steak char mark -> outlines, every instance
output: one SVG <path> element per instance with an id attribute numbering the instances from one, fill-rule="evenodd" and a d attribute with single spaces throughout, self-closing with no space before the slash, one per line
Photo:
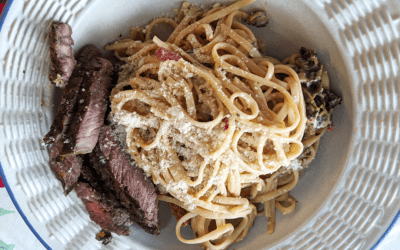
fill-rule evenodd
<path id="1" fill-rule="evenodd" d="M 115 233 L 119 235 L 123 235 L 128 236 L 132 231 L 128 228 L 133 222 L 130 217 L 129 211 L 125 208 L 120 205 L 113 197 L 108 196 L 108 197 L 94 189 L 89 183 L 82 182 L 78 182 L 74 189 L 76 191 L 78 198 L 80 198 L 89 214 L 91 220 L 98 224 L 101 228 Z"/>
<path id="2" fill-rule="evenodd" d="M 56 177 L 61 183 L 64 191 L 64 195 L 67 196 L 76 184 L 81 173 L 82 164 L 82 160 L 80 156 L 72 155 L 73 156 L 61 157 L 60 152 L 63 143 L 62 140 L 59 140 L 54 143 L 50 149 L 50 154 L 49 152 L 50 159 L 49 161 L 52 172 L 54 173 Z"/>
<path id="3" fill-rule="evenodd" d="M 86 66 L 93 58 L 97 57 L 102 56 L 100 50 L 93 45 L 87 45 L 80 51 L 78 59 L 78 64 L 74 69 L 68 85 L 67 84 L 63 92 L 61 102 L 58 108 L 57 113 L 49 131 L 42 140 L 47 144 L 51 144 L 58 140 L 65 131 L 69 124 L 73 115 L 75 105 L 77 101 L 78 93 L 87 71 Z"/>
<path id="4" fill-rule="evenodd" d="M 76 60 L 74 58 L 74 54 L 71 46 L 74 42 L 71 36 L 72 30 L 69 25 L 64 23 L 59 22 L 52 24 L 50 33 L 49 34 L 50 46 L 51 68 L 49 76 L 49 80 L 54 84 L 59 87 L 64 88 L 67 84 L 70 77 L 76 64 Z"/>
<path id="5" fill-rule="evenodd" d="M 80 51 L 77 64 L 73 57 L 71 31 L 70 26 L 61 23 L 53 24 L 50 34 L 50 43 L 52 66 L 52 70 L 49 77 L 56 85 L 64 88 L 61 102 L 50 130 L 43 140 L 47 145 L 52 144 L 50 151 L 50 166 L 57 179 L 62 183 L 65 196 L 74 189 L 88 212 L 91 220 L 101 227 L 102 231 L 96 235 L 96 239 L 100 241 L 105 245 L 111 242 L 113 233 L 128 236 L 131 232 L 129 226 L 136 222 L 148 232 L 154 234 L 160 234 L 156 188 L 150 179 L 146 177 L 144 171 L 138 167 L 135 161 L 124 149 L 123 141 L 110 126 L 103 125 L 105 121 L 105 115 L 109 102 L 110 89 L 112 85 L 112 77 L 118 76 L 122 62 L 114 60 L 115 68 L 109 60 L 104 59 L 99 49 L 92 45 L 87 45 Z"/>
<path id="6" fill-rule="evenodd" d="M 160 234 L 158 218 L 158 205 L 156 199 L 157 195 L 154 185 L 149 178 L 146 177 L 144 171 L 138 167 L 135 161 L 123 148 L 111 126 L 103 125 L 100 130 L 99 141 L 90 158 L 91 164 L 101 176 L 104 181 L 108 183 L 112 183 L 112 188 L 123 205 L 131 211 L 133 219 L 148 232 L 154 234 Z"/>
<path id="7" fill-rule="evenodd" d="M 67 129 L 65 137 L 67 139 L 62 150 L 62 155 L 85 154 L 91 152 L 95 146 L 97 142 L 100 129 L 104 122 L 104 118 L 107 107 L 111 81 L 111 75 L 113 68 L 111 63 L 107 60 L 101 57 L 91 58 L 88 64 L 85 65 L 85 74 L 84 79 L 78 94 L 76 104 L 74 110 L 74 116 L 70 124 Z"/>

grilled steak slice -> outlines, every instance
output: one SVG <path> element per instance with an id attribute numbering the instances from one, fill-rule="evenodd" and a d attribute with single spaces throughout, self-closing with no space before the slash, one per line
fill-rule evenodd
<path id="1" fill-rule="evenodd" d="M 122 205 L 120 201 L 117 198 L 115 193 L 112 189 L 112 184 L 104 181 L 90 163 L 90 154 L 83 155 L 83 162 L 81 174 L 79 179 L 79 183 L 84 184 L 84 187 L 76 187 L 75 190 L 82 201 L 90 215 L 90 218 L 102 228 L 105 232 L 110 231 L 122 235 L 128 235 L 132 232 L 128 228 L 133 222 L 130 211 Z M 87 205 L 89 198 L 85 198 L 85 196 L 80 196 L 79 195 L 78 191 L 85 192 L 91 192 L 97 194 L 93 196 L 96 199 L 89 201 L 94 204 L 87 206 Z M 100 211 L 94 208 L 104 207 L 104 209 Z M 105 213 L 103 217 L 101 211 Z M 102 235 L 96 235 L 96 237 Z"/>
<path id="2" fill-rule="evenodd" d="M 99 57 L 103 57 L 102 53 L 101 52 L 96 46 L 92 44 L 88 44 L 81 49 L 79 53 L 78 66 L 82 68 L 82 69 L 86 69 L 88 70 L 91 68 L 89 64 L 89 62 L 93 59 L 91 58 Z"/>
<path id="3" fill-rule="evenodd" d="M 71 46 L 74 42 L 71 36 L 72 32 L 71 28 L 68 24 L 62 23 L 53 23 L 49 34 L 50 48 L 51 66 L 51 70 L 49 76 L 49 80 L 54 84 L 59 87 L 63 88 L 67 84 L 70 77 L 76 64 L 73 51 Z"/>
<path id="4" fill-rule="evenodd" d="M 74 116 L 66 132 L 65 137 L 67 141 L 62 150 L 62 155 L 83 154 L 91 152 L 96 145 L 100 129 L 104 122 L 104 118 L 108 103 L 111 79 L 110 75 L 111 75 L 113 68 L 111 63 L 103 58 L 97 57 L 91 59 L 85 67 L 86 74 L 78 94 L 77 101 L 74 110 Z"/>
<path id="5" fill-rule="evenodd" d="M 119 74 L 120 71 L 121 73 L 122 68 L 125 63 L 125 62 L 114 56 L 113 56 L 109 58 L 109 61 L 112 63 L 113 67 L 113 78 L 116 78 L 112 80 L 118 80 Z"/>
<path id="6" fill-rule="evenodd" d="M 51 144 L 58 140 L 67 127 L 70 121 L 70 117 L 72 116 L 74 106 L 82 79 L 81 77 L 71 77 L 70 83 L 66 87 L 63 92 L 62 98 L 55 117 L 49 131 L 42 140 L 47 144 Z"/>
<path id="7" fill-rule="evenodd" d="M 90 216 L 90 219 L 100 226 L 101 228 L 115 233 L 119 235 L 123 235 L 128 236 L 132 231 L 128 228 L 133 222 L 130 217 L 129 211 L 125 208 L 117 201 L 111 196 L 106 196 L 102 193 L 99 192 L 92 187 L 91 187 L 89 183 L 82 182 L 78 182 L 74 189 L 75 189 L 77 195 L 82 201 L 84 205 Z"/>
<path id="8" fill-rule="evenodd" d="M 42 140 L 47 144 L 53 143 L 60 138 L 60 137 L 65 131 L 68 126 L 73 115 L 73 110 L 75 106 L 79 91 L 81 85 L 86 74 L 87 70 L 85 70 L 86 66 L 93 58 L 97 57 L 102 56 L 100 50 L 93 45 L 87 45 L 80 51 L 80 55 L 78 58 L 78 63 L 74 70 L 68 85 L 64 89 L 60 105 L 59 105 L 56 116 L 53 122 L 49 131 Z"/>
<path id="9" fill-rule="evenodd" d="M 112 89 L 117 85 L 119 77 L 119 73 L 122 69 L 122 66 L 126 63 L 114 56 L 111 57 L 107 59 L 112 63 L 113 67 L 113 72 L 111 76 L 112 80 L 111 83 L 111 88 L 109 89 Z M 106 118 L 105 124 L 109 124 L 108 123 L 107 119 L 111 112 L 111 105 L 108 105 L 107 108 L 105 116 Z M 130 84 L 129 87 L 131 87 Z"/>
<path id="10" fill-rule="evenodd" d="M 82 160 L 80 156 L 72 155 L 73 156 L 61 157 L 60 152 L 63 144 L 62 139 L 55 142 L 50 149 L 50 154 L 49 152 L 50 159 L 49 161 L 51 170 L 55 174 L 56 178 L 60 181 L 63 187 L 64 193 L 66 197 L 73 188 L 77 182 L 81 172 L 82 164 Z"/>
<path id="11" fill-rule="evenodd" d="M 112 188 L 116 195 L 123 205 L 131 211 L 133 219 L 148 232 L 154 234 L 160 234 L 158 218 L 158 205 L 156 199 L 156 190 L 150 179 L 146 177 L 144 171 L 140 169 L 132 157 L 123 148 L 111 126 L 103 125 L 100 130 L 99 141 L 91 156 L 90 160 L 92 165 L 101 176 L 106 183 L 112 183 Z"/>

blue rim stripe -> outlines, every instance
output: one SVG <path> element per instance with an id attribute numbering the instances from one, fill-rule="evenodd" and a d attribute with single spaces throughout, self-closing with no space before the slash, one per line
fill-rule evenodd
<path id="1" fill-rule="evenodd" d="M 2 28 L 5 21 L 5 19 L 10 8 L 12 3 L 13 3 L 13 0 L 8 0 L 5 5 L 0 16 L 1 17 L 0 20 L 0 32 Z"/>
<path id="2" fill-rule="evenodd" d="M 386 237 L 392 229 L 396 223 L 400 218 L 400 211 L 399 211 L 394 219 L 388 228 L 385 232 L 377 242 L 371 249 L 371 250 L 375 250 L 378 246 Z"/>
<path id="3" fill-rule="evenodd" d="M 0 175 L 4 184 L 5 187 L 14 205 L 18 211 L 20 215 L 26 224 L 39 241 L 40 241 L 45 248 L 49 250 L 53 250 L 47 244 L 40 236 L 33 227 L 25 215 L 17 202 L 13 193 L 9 185 L 2 167 L 1 162 L 0 163 Z"/>

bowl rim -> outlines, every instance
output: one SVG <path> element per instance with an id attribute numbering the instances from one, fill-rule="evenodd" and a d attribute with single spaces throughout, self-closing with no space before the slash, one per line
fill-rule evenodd
<path id="1" fill-rule="evenodd" d="M 22 218 L 25 223 L 31 231 L 35 236 L 41 243 L 46 249 L 52 249 L 42 238 L 34 228 L 22 210 L 17 201 L 13 193 L 5 175 L 1 162 L 0 163 L 0 176 L 8 193 L 8 194 L 12 201 L 19 214 Z"/>
<path id="2" fill-rule="evenodd" d="M 0 176 L 4 184 L 5 189 L 6 189 L 8 194 L 19 214 L 22 218 L 30 230 L 46 249 L 52 249 L 43 239 L 38 233 L 29 221 L 25 214 L 22 210 L 9 184 L 7 179 L 2 165 L 0 160 Z M 400 209 L 391 222 L 389 226 L 378 240 L 373 246 L 370 250 L 375 250 L 380 244 L 387 236 L 393 228 L 395 224 L 399 221 L 400 217 Z M 9 11 L 14 1 L 15 0 L 7 0 L 0 16 L 0 32 L 1 32 Z"/>

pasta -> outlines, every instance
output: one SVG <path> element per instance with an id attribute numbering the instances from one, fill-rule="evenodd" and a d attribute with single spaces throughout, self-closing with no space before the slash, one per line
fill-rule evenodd
<path id="1" fill-rule="evenodd" d="M 127 149 L 139 165 L 160 189 L 158 200 L 173 203 L 189 212 L 177 221 L 176 233 L 179 240 L 187 244 L 201 244 L 207 249 L 222 249 L 245 238 L 257 215 L 265 215 L 269 220 L 266 233 L 273 233 L 276 209 L 285 214 L 295 211 L 296 201 L 288 192 L 297 184 L 303 167 L 308 165 L 314 157 L 321 136 L 326 131 L 326 127 L 305 139 L 306 124 L 307 120 L 304 95 L 300 77 L 292 67 L 300 55 L 296 54 L 282 62 L 259 53 L 261 48 L 251 30 L 241 23 L 241 19 L 247 19 L 251 16 L 240 9 L 255 0 L 241 0 L 227 7 L 217 4 L 208 10 L 201 10 L 184 1 L 175 18 L 155 18 L 145 29 L 144 35 L 139 32 L 144 28 L 132 27 L 130 38 L 105 46 L 109 50 L 114 50 L 117 56 L 126 62 L 120 75 L 118 83 L 110 95 L 113 119 L 119 124 L 125 126 Z M 150 33 L 159 22 L 169 25 L 175 29 L 165 42 Z M 184 239 L 180 232 L 181 227 L 189 219 L 194 233 L 194 239 Z M 262 204 L 262 211 L 256 208 Z M 307 156 L 299 160 L 300 155 Z M 283 80 L 277 75 L 284 75 Z"/>

